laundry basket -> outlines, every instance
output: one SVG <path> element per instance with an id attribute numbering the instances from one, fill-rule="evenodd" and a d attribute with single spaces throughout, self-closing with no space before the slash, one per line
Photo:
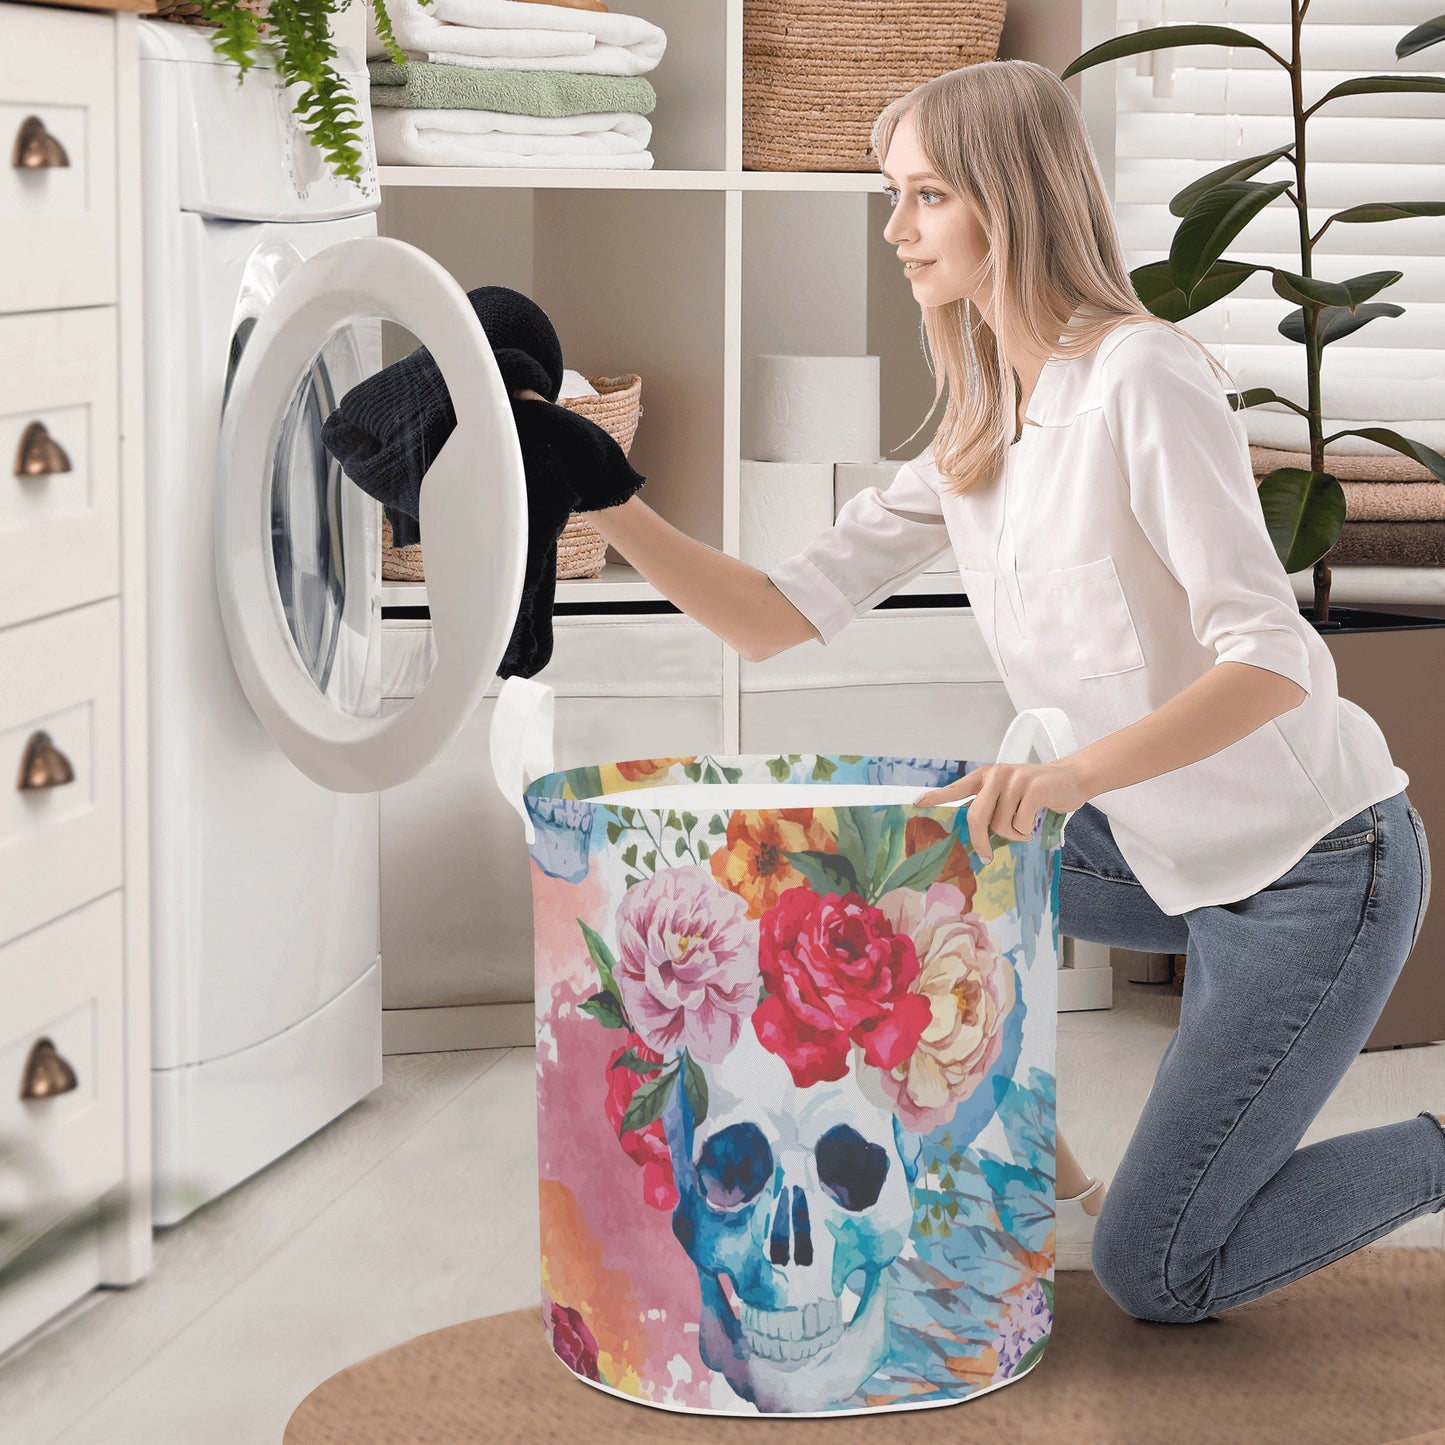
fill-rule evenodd
<path id="1" fill-rule="evenodd" d="M 1026 843 L 993 836 L 987 865 L 970 849 L 965 806 L 916 807 L 909 801 L 979 765 L 961 760 L 807 754 L 661 757 L 552 770 L 552 689 L 514 675 L 497 696 L 489 745 L 499 787 L 524 820 L 534 904 L 542 1321 L 554 1352 L 578 1377 L 615 1394 L 679 1412 L 826 1416 L 952 1404 L 1017 1380 L 1039 1360 L 1052 1329 L 1055 1254 L 1055 1069 L 1059 868 L 1066 815 L 1045 809 Z M 1040 725 L 1060 757 L 1075 749 L 1066 715 L 1046 707 L 1020 712 L 1004 735 L 998 760 L 1022 762 Z"/>

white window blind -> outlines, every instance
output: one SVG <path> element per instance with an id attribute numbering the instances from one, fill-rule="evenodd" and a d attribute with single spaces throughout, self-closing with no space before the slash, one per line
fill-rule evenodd
<path id="1" fill-rule="evenodd" d="M 1260 154 L 1293 141 L 1289 74 L 1259 49 L 1190 45 L 1111 62 L 1116 72 L 1115 212 L 1128 268 L 1166 259 L 1180 220 L 1167 209 L 1177 191 L 1228 161 Z M 1413 217 L 1371 224 L 1333 223 L 1315 246 L 1313 272 L 1336 282 L 1378 270 L 1401 270 L 1404 278 L 1372 299 L 1401 304 L 1405 315 L 1379 318 L 1325 348 L 1320 371 L 1326 434 L 1343 426 L 1425 420 L 1433 425 L 1397 429 L 1438 449 L 1445 440 L 1445 217 Z M 1367 202 L 1445 199 L 1445 95 L 1383 93 L 1332 100 L 1306 121 L 1307 192 L 1311 235 L 1337 210 Z M 1445 76 L 1445 44 L 1397 60 L 1393 47 L 1406 33 L 1442 9 L 1430 0 L 1311 0 L 1302 26 L 1303 100 L 1306 107 L 1345 78 L 1378 74 Z M 1265 386 L 1304 405 L 1307 400 L 1304 349 L 1277 333 L 1278 323 L 1294 306 L 1273 291 L 1269 273 L 1254 273 L 1233 294 L 1178 323 L 1206 344 L 1244 386 Z M 1261 40 L 1287 59 L 1291 52 L 1290 0 L 1118 0 L 1118 34 L 1162 24 L 1203 23 L 1229 25 Z M 1227 246 L 1224 257 L 1300 271 L 1298 212 L 1289 196 L 1279 196 Z M 1272 405 L 1244 413 L 1252 442 L 1300 447 L 1308 440 L 1305 420 Z M 1248 179 L 1263 182 L 1292 175 L 1287 158 Z M 1381 450 L 1353 437 L 1330 445 L 1341 452 Z"/>

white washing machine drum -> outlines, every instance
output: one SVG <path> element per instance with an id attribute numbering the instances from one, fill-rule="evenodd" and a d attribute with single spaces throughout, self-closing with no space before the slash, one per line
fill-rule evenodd
<path id="1" fill-rule="evenodd" d="M 374 791 L 405 781 L 432 761 L 464 725 L 495 676 L 516 622 L 526 561 L 527 510 L 524 466 L 508 394 L 484 332 L 461 286 L 423 251 L 393 239 L 368 236 L 342 240 L 304 261 L 284 243 L 254 258 L 233 339 L 220 432 L 214 554 L 219 601 L 231 657 L 248 700 L 270 737 L 302 772 L 333 792 Z M 320 443 L 321 425 L 352 385 L 381 368 L 381 319 L 396 321 L 429 349 L 453 398 L 456 426 L 427 472 L 419 504 L 435 661 L 429 678 L 403 710 L 381 714 L 380 506 L 350 481 Z"/>

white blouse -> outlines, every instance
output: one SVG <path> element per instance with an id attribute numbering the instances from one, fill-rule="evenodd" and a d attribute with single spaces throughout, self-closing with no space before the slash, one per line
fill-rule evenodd
<path id="1" fill-rule="evenodd" d="M 833 526 L 767 573 L 828 644 L 846 624 L 889 596 L 951 546 L 974 614 L 1014 707 L 1056 706 L 1067 712 L 1080 748 L 1153 712 L 1220 661 L 1243 662 L 1287 676 L 1309 692 L 1303 702 L 1208 758 L 1090 799 L 1108 818 L 1121 854 L 1162 911 L 1171 915 L 1247 897 L 1280 877 L 1323 835 L 1364 807 L 1401 791 L 1410 782 L 1369 713 L 1338 695 L 1333 654 L 1299 607 L 1267 531 L 1250 464 L 1245 426 L 1195 344 L 1162 324 L 1142 320 L 1117 326 L 1087 355 L 1046 361 L 1025 414 L 1030 421 L 997 475 L 961 498 L 948 493 L 929 453 L 902 465 L 886 491 L 868 488 L 845 503 Z M 1048 740 L 1039 736 L 1040 756 L 1053 757 Z"/>

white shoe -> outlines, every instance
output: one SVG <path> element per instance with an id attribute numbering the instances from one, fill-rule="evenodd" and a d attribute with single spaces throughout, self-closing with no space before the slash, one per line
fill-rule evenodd
<path id="1" fill-rule="evenodd" d="M 1106 1186 L 1102 1180 L 1092 1178 L 1087 1188 L 1078 1195 L 1058 1198 L 1056 1217 L 1056 1270 L 1092 1270 L 1092 1242 L 1098 1211 L 1102 1206 Z"/>

